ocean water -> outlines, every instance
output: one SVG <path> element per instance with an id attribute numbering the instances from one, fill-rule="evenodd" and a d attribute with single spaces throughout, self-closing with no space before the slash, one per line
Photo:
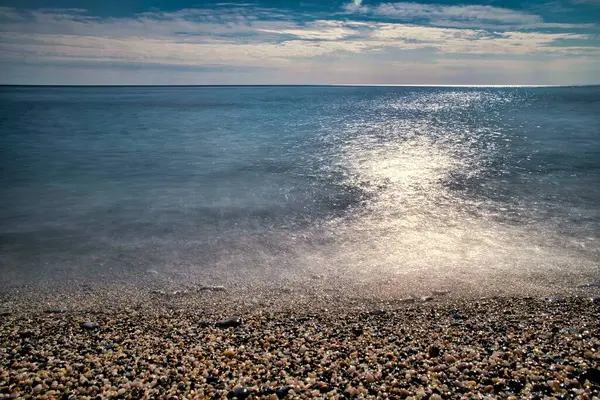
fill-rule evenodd
<path id="1" fill-rule="evenodd" d="M 499 286 L 529 288 L 598 277 L 600 261 L 600 87 L 477 88 L 417 87 L 0 87 L 0 280 L 5 284 L 74 280 L 164 279 L 218 283 L 303 282 L 316 277 L 319 282 L 361 282 L 401 289 L 421 286 L 478 288 Z"/>

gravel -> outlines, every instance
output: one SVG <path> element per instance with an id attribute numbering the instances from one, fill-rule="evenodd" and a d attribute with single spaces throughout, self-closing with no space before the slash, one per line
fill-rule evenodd
<path id="1" fill-rule="evenodd" d="M 131 291 L 102 289 L 91 293 L 54 298 L 73 311 L 66 313 L 44 313 L 49 298 L 22 291 L 1 297 L 11 304 L 11 313 L 0 317 L 0 398 L 21 397 L 41 399 L 176 398 L 278 399 L 283 398 L 342 398 L 439 399 L 484 398 L 540 399 L 559 398 L 600 399 L 600 305 L 590 300 L 589 291 L 580 296 L 567 295 L 550 301 L 543 297 L 509 297 L 467 298 L 447 294 L 434 296 L 426 302 L 411 302 L 390 298 L 383 300 L 280 295 L 271 293 L 247 302 L 248 294 L 232 296 L 231 291 L 190 291 L 188 295 L 165 298 L 137 288 Z M 93 329 L 82 329 L 85 323 L 94 323 Z"/>

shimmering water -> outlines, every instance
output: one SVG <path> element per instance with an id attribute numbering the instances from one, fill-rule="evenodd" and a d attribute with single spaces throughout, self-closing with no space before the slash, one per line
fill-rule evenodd
<path id="1" fill-rule="evenodd" d="M 0 255 L 1 281 L 9 283 L 76 278 L 121 280 L 147 275 L 191 278 L 194 274 L 210 281 L 300 279 L 315 276 L 392 282 L 435 281 L 446 285 L 465 283 L 476 285 L 490 279 L 536 283 L 552 276 L 595 273 L 600 262 L 600 87 L 538 88 L 305 87 L 145 88 L 12 88 L 0 88 Z"/>

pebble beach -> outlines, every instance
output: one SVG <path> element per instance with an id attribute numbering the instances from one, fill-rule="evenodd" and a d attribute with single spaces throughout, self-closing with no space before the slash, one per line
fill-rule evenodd
<path id="1" fill-rule="evenodd" d="M 0 398 L 73 399 L 273 399 L 360 398 L 421 399 L 600 399 L 600 316 L 599 288 L 593 284 L 561 296 L 462 296 L 438 290 L 426 296 L 355 298 L 308 293 L 301 296 L 289 290 L 265 292 L 255 297 L 221 286 L 207 286 L 185 291 L 131 287 L 86 288 L 43 291 L 33 287 L 2 291 L 0 315 Z"/>

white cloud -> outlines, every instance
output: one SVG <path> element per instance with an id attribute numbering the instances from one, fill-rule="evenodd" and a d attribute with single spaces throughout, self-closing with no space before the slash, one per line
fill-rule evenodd
<path id="1" fill-rule="evenodd" d="M 573 3 L 578 4 L 585 4 L 589 5 L 600 6 L 600 0 L 572 0 Z"/>
<path id="2" fill-rule="evenodd" d="M 533 29 L 537 28 L 560 29 L 582 29 L 597 26 L 596 24 L 545 23 L 541 16 L 528 12 L 486 5 L 454 5 L 424 4 L 412 2 L 395 2 L 393 3 L 382 3 L 376 6 L 357 6 L 353 3 L 346 4 L 345 9 L 349 13 L 367 14 L 371 16 L 390 18 L 395 20 L 408 22 L 423 21 L 430 25 L 439 26 L 462 27 L 474 27 L 490 29 L 510 29 L 515 27 Z M 594 3 L 600 0 L 574 0 L 576 1 Z"/>
<path id="3" fill-rule="evenodd" d="M 375 71 L 386 68 L 405 52 L 421 51 L 429 53 L 430 61 L 414 60 L 417 64 L 430 65 L 426 69 L 451 67 L 447 64 L 435 64 L 436 57 L 455 56 L 480 56 L 566 59 L 581 57 L 587 64 L 600 59 L 600 48 L 585 34 L 569 32 L 554 33 L 495 29 L 441 27 L 395 22 L 360 21 L 328 19 L 315 20 L 303 23 L 282 19 L 278 12 L 264 9 L 255 14 L 252 10 L 215 12 L 191 9 L 167 13 L 144 13 L 131 18 L 100 18 L 87 15 L 80 10 L 37 10 L 25 13 L 8 8 L 0 8 L 0 16 L 5 16 L 0 28 L 0 62 L 36 64 L 53 63 L 73 64 L 78 63 L 201 68 L 207 66 L 278 68 L 282 71 L 304 71 L 323 75 L 325 70 L 335 65 L 338 71 L 359 68 L 357 60 L 364 60 Z M 493 7 L 453 7 L 413 5 L 400 11 L 411 18 L 420 15 L 458 19 L 459 10 L 465 18 L 490 21 L 502 15 L 514 23 L 540 23 L 539 19 Z M 564 39 L 577 39 L 577 45 L 566 45 Z M 352 2 L 356 7 L 366 7 L 359 2 Z"/>
<path id="4" fill-rule="evenodd" d="M 480 22 L 492 21 L 501 24 L 529 24 L 542 22 L 542 18 L 537 15 L 527 13 L 503 8 L 483 5 L 449 6 L 399 2 L 400 3 L 386 3 L 382 4 L 370 10 L 373 14 L 401 19 L 425 18 L 433 21 L 440 20 L 458 20 Z"/>

